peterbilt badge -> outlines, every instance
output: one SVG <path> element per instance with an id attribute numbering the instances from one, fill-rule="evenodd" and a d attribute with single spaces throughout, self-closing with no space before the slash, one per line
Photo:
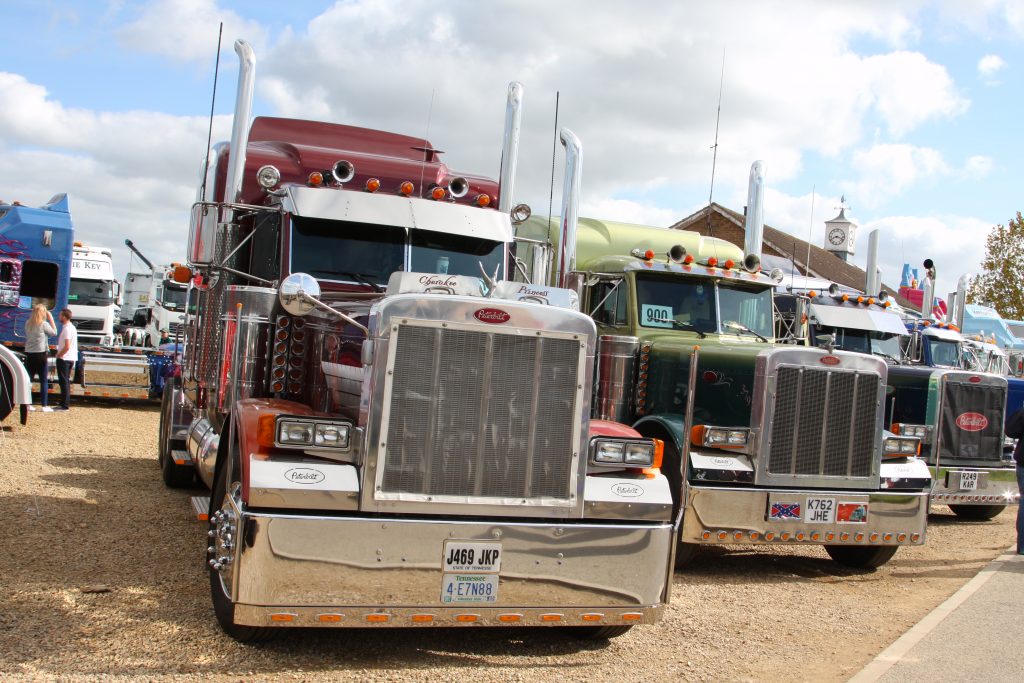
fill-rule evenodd
<path id="1" fill-rule="evenodd" d="M 483 308 L 475 311 L 473 315 L 478 320 L 485 323 L 494 324 L 500 324 L 508 322 L 511 317 L 508 313 L 502 310 L 494 308 Z"/>
<path id="2" fill-rule="evenodd" d="M 840 359 L 838 357 L 831 355 L 825 355 L 818 360 L 823 364 L 833 366 L 840 364 Z"/>
<path id="3" fill-rule="evenodd" d="M 959 428 L 965 431 L 974 432 L 984 430 L 989 424 L 988 418 L 979 413 L 971 412 L 966 412 L 957 417 L 955 423 Z"/>
<path id="4" fill-rule="evenodd" d="M 629 483 L 620 482 L 615 484 L 611 488 L 611 492 L 620 497 L 625 497 L 629 498 L 642 496 L 644 493 L 644 489 L 638 485 Z"/>
<path id="5" fill-rule="evenodd" d="M 319 470 L 311 468 L 293 468 L 288 470 L 284 473 L 285 479 L 292 483 L 303 484 L 314 484 L 322 482 L 326 479 L 326 475 Z"/>

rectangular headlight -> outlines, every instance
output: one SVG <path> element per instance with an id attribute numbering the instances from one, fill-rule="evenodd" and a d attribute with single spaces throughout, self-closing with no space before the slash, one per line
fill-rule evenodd
<path id="1" fill-rule="evenodd" d="M 650 442 L 631 442 L 626 444 L 625 457 L 624 462 L 629 465 L 633 465 L 639 467 L 649 467 L 653 465 L 654 455 L 654 444 Z"/>
<path id="2" fill-rule="evenodd" d="M 625 448 L 625 443 L 620 441 L 599 440 L 595 442 L 593 457 L 594 463 L 613 464 L 620 464 L 624 462 Z"/>
<path id="3" fill-rule="evenodd" d="M 318 446 L 340 448 L 347 448 L 349 440 L 349 425 L 333 424 L 316 423 L 314 431 L 314 444 Z"/>
<path id="4" fill-rule="evenodd" d="M 703 438 L 702 443 L 695 445 L 701 445 L 711 447 L 742 447 L 747 445 L 749 440 L 750 429 L 730 427 L 729 428 L 709 426 L 704 425 L 703 428 Z"/>
<path id="5" fill-rule="evenodd" d="M 898 456 L 913 455 L 917 454 L 920 441 L 917 437 L 892 436 L 894 437 L 886 437 L 883 442 L 883 454 L 890 456 Z"/>
<path id="6" fill-rule="evenodd" d="M 287 420 L 283 419 L 278 422 L 277 436 L 278 442 L 282 445 L 298 446 L 301 445 L 312 445 L 314 437 L 314 424 L 310 422 Z"/>

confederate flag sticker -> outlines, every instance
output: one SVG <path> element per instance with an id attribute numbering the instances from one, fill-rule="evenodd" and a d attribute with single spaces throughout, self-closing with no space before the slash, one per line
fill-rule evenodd
<path id="1" fill-rule="evenodd" d="M 802 518 L 801 504 L 797 502 L 783 501 L 771 501 L 768 517 L 769 521 L 800 521 Z"/>

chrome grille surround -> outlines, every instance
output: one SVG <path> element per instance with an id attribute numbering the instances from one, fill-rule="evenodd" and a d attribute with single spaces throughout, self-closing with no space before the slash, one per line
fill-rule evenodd
<path id="1" fill-rule="evenodd" d="M 582 516 L 587 434 L 596 335 L 592 320 L 579 313 L 545 306 L 472 297 L 418 294 L 387 297 L 370 316 L 371 335 L 374 341 L 373 379 L 364 395 L 371 394 L 362 509 L 513 516 L 577 517 Z M 498 324 L 482 323 L 473 315 L 481 309 L 497 309 L 509 315 L 509 321 Z"/>
<path id="2" fill-rule="evenodd" d="M 758 357 L 752 411 L 752 427 L 760 432 L 755 477 L 756 485 L 787 486 L 824 486 L 853 489 L 877 489 L 880 484 L 879 475 L 887 366 L 881 359 L 845 352 L 828 353 L 819 349 L 783 349 L 764 352 Z"/>

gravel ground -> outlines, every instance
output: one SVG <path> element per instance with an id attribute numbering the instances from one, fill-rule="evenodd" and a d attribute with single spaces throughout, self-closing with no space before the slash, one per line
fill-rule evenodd
<path id="1" fill-rule="evenodd" d="M 349 630 L 291 631 L 274 642 L 257 646 L 239 645 L 221 633 L 213 616 L 202 559 L 206 529 L 191 518 L 187 493 L 163 487 L 155 459 L 158 407 L 142 402 L 76 399 L 69 413 L 32 413 L 25 428 L 9 417 L 0 433 L 0 548 L 0 680 L 56 680 L 188 679 L 203 680 L 451 680 L 471 678 L 477 681 L 576 679 L 619 681 L 627 680 L 844 681 L 1013 542 L 1013 508 L 990 522 L 959 523 L 943 506 L 934 510 L 925 547 L 901 549 L 893 560 L 875 572 L 837 567 L 819 548 L 709 547 L 685 571 L 676 574 L 672 603 L 663 620 L 608 642 L 578 642 L 550 629 Z"/>

